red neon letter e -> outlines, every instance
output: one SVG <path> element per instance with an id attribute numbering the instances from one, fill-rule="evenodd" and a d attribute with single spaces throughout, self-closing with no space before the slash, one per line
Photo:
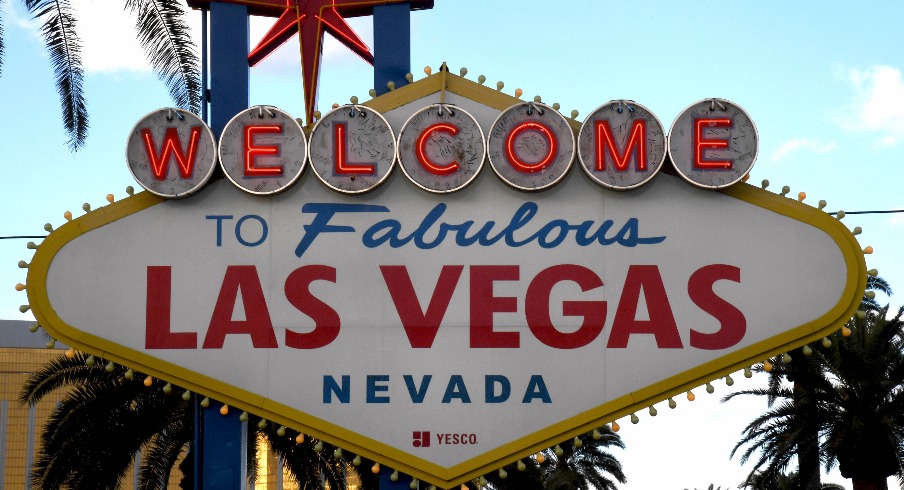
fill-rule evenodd
<path id="1" fill-rule="evenodd" d="M 201 130 L 200 126 L 191 127 L 187 156 L 183 150 L 181 141 L 176 127 L 168 127 L 165 132 L 162 147 L 158 155 L 151 132 L 147 127 L 140 130 L 145 144 L 146 152 L 154 178 L 159 181 L 165 180 L 168 168 L 170 153 L 174 155 L 177 161 L 180 176 L 184 179 L 190 178 L 193 172 Z"/>
<path id="2" fill-rule="evenodd" d="M 636 167 L 638 171 L 646 171 L 646 127 L 645 120 L 639 119 L 633 122 L 629 138 L 623 152 L 619 153 L 612 134 L 612 130 L 608 120 L 595 121 L 596 145 L 596 171 L 605 171 L 605 157 L 607 153 L 611 156 L 617 172 L 628 170 L 629 158 L 637 144 L 637 162 Z"/>
<path id="3" fill-rule="evenodd" d="M 333 142 L 334 150 L 335 172 L 339 175 L 349 175 L 351 174 L 358 175 L 362 174 L 367 175 L 375 173 L 375 164 L 355 163 L 347 162 L 347 124 L 343 123 L 335 123 L 333 126 Z"/>
<path id="4" fill-rule="evenodd" d="M 694 136 L 694 169 L 728 169 L 732 168 L 733 162 L 730 160 L 703 160 L 703 153 L 705 149 L 724 149 L 729 147 L 728 140 L 722 139 L 703 139 L 703 127 L 732 127 L 732 120 L 727 118 L 705 118 L 694 120 L 695 131 Z"/>
<path id="5" fill-rule="evenodd" d="M 265 126 L 249 126 L 245 127 L 244 148 L 245 157 L 244 162 L 244 175 L 250 177 L 278 176 L 283 174 L 283 169 L 282 165 L 278 165 L 270 167 L 255 167 L 255 158 L 258 156 L 278 156 L 281 148 L 277 145 L 271 146 L 254 146 L 254 137 L 259 134 L 266 133 L 282 133 L 282 127 L 279 125 L 267 125 Z"/>

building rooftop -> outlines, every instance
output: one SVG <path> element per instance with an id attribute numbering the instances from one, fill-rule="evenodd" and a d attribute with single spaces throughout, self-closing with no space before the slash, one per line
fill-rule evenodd
<path id="1" fill-rule="evenodd" d="M 43 330 L 33 333 L 28 328 L 36 322 L 32 321 L 11 320 L 0 320 L 0 348 L 25 348 L 46 349 L 47 337 Z M 57 341 L 56 347 L 65 349 L 69 347 Z"/>

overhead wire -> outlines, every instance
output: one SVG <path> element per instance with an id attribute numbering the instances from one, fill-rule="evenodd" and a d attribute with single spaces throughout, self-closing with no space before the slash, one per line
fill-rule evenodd
<path id="1" fill-rule="evenodd" d="M 904 213 L 904 209 L 894 209 L 890 210 L 876 210 L 854 211 L 844 211 L 844 215 L 853 215 L 876 214 L 889 214 Z M 43 239 L 47 237 L 46 235 L 42 236 L 13 235 L 11 236 L 0 236 L 0 240 L 17 239 Z M 838 212 L 829 212 L 828 215 L 836 215 Z"/>

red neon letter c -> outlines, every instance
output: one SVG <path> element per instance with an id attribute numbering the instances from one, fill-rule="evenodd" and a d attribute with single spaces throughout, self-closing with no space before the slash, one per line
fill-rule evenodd
<path id="1" fill-rule="evenodd" d="M 459 163 L 454 160 L 449 164 L 444 166 L 438 165 L 432 161 L 426 153 L 426 145 L 429 137 L 437 133 L 446 133 L 452 136 L 458 135 L 459 129 L 455 125 L 444 123 L 437 123 L 427 128 L 421 132 L 417 139 L 415 147 L 416 155 L 421 166 L 431 173 L 437 175 L 448 175 L 453 173 L 459 169 Z"/>

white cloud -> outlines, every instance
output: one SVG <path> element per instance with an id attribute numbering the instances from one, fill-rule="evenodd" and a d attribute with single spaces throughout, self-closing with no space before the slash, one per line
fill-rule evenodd
<path id="1" fill-rule="evenodd" d="M 104 0 L 71 0 L 71 4 L 76 21 L 76 31 L 82 43 L 82 62 L 85 72 L 111 72 L 123 70 L 136 71 L 149 71 L 150 67 L 138 42 L 134 28 L 134 19 L 121 5 Z M 29 14 L 15 2 L 10 2 L 11 9 L 7 12 L 14 24 L 27 32 L 34 38 L 34 42 L 43 45 L 44 43 L 40 32 L 42 21 L 30 18 Z"/>
<path id="2" fill-rule="evenodd" d="M 886 223 L 889 227 L 896 228 L 904 227 L 904 214 L 891 214 L 891 216 L 887 219 Z"/>
<path id="3" fill-rule="evenodd" d="M 771 160 L 776 162 L 784 159 L 790 154 L 801 150 L 821 154 L 833 151 L 838 148 L 838 144 L 834 141 L 823 141 L 806 138 L 795 138 L 782 143 L 771 155 Z"/>
<path id="4" fill-rule="evenodd" d="M 870 132 L 876 134 L 876 145 L 881 146 L 892 146 L 904 141 L 904 82 L 900 69 L 884 65 L 876 65 L 863 70 L 852 68 L 845 71 L 843 76 L 854 90 L 853 100 L 835 118 L 839 125 L 846 130 L 862 132 Z"/>
<path id="5" fill-rule="evenodd" d="M 75 0 L 72 2 L 77 22 L 77 31 L 82 40 L 82 61 L 85 72 L 148 71 L 150 68 L 143 51 L 138 43 L 134 26 L 135 18 L 120 5 L 105 1 L 89 0 Z"/>

